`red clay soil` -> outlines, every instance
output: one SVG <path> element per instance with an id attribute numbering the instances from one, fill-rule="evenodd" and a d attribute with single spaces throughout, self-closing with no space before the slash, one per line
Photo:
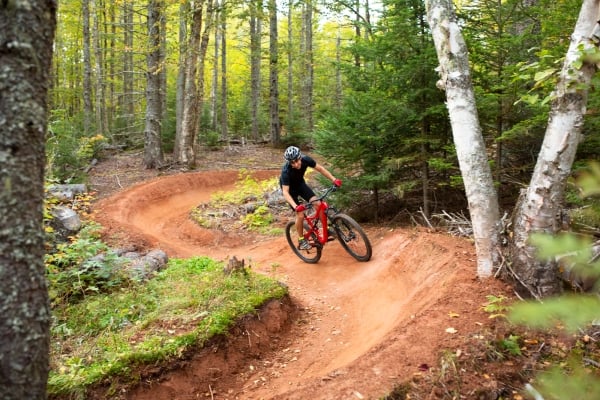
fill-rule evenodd
<path id="1" fill-rule="evenodd" d="M 495 279 L 477 280 L 474 247 L 470 241 L 419 228 L 365 227 L 373 246 L 373 258 L 368 262 L 357 262 L 335 241 L 327 245 L 318 264 L 305 264 L 291 252 L 284 237 L 252 238 L 247 235 L 202 229 L 188 218 L 190 210 L 209 199 L 214 191 L 231 190 L 238 176 L 238 169 L 179 173 L 153 178 L 116 191 L 102 190 L 99 172 L 93 180 L 102 197 L 95 206 L 95 218 L 105 227 L 107 240 L 115 244 L 164 249 L 170 257 L 208 256 L 224 261 L 233 256 L 245 259 L 253 271 L 272 276 L 288 286 L 291 300 L 268 304 L 258 317 L 242 322 L 230 335 L 173 366 L 145 371 L 143 382 L 136 388 L 123 389 L 118 398 L 143 399 L 381 399 L 403 382 L 414 398 L 464 398 L 493 398 L 506 389 L 506 377 L 494 376 L 495 371 L 478 370 L 479 365 L 471 365 L 469 371 L 452 370 L 461 360 L 486 347 L 487 334 L 495 329 L 494 322 L 482 309 L 488 295 L 507 294 L 507 287 Z M 256 177 L 267 178 L 279 174 L 278 166 L 267 170 L 255 171 Z M 450 374 L 455 383 L 435 384 Z M 443 354 L 456 363 L 440 364 Z M 121 184 L 125 178 L 105 174 Z M 490 397 L 480 397 L 485 391 Z"/>

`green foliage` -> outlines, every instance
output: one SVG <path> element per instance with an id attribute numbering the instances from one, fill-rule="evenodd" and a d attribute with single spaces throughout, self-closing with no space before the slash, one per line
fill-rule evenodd
<path id="1" fill-rule="evenodd" d="M 202 143 L 208 147 L 214 149 L 218 148 L 219 146 L 220 135 L 216 132 L 212 130 L 206 130 L 201 133 L 200 138 L 201 143 Z"/>
<path id="2" fill-rule="evenodd" d="M 242 222 L 248 229 L 253 230 L 258 230 L 260 231 L 269 226 L 274 220 L 274 218 L 270 211 L 269 207 L 266 205 L 260 205 L 253 212 L 246 215 L 242 218 Z"/>
<path id="3" fill-rule="evenodd" d="M 498 343 L 499 347 L 510 355 L 513 356 L 518 356 L 522 355 L 520 347 L 521 345 L 519 341 L 521 337 L 514 335 L 509 335 L 509 336 L 501 339 Z"/>
<path id="4" fill-rule="evenodd" d="M 588 327 L 592 321 L 599 320 L 600 300 L 597 295 L 580 294 L 578 295 L 570 294 L 555 298 L 547 299 L 542 303 L 525 302 L 514 306 L 509 315 L 509 321 L 540 329 L 560 328 L 570 333 L 580 332 Z M 571 268 L 574 273 L 581 278 L 596 281 L 600 278 L 600 261 L 595 259 L 591 250 L 591 238 L 576 236 L 570 233 L 553 236 L 540 234 L 531 236 L 531 243 L 538 248 L 538 256 L 542 259 L 555 258 L 561 261 L 564 268 Z M 582 367 L 581 354 L 574 353 L 572 362 L 568 366 L 564 365 L 558 366 L 540 375 L 537 379 L 539 388 L 529 387 L 530 392 L 538 391 L 547 399 L 558 399 L 600 398 L 600 384 L 597 378 Z M 598 179 L 593 178 L 590 182 L 589 176 L 584 175 L 581 181 L 588 189 L 583 193 L 596 193 Z"/>
<path id="5" fill-rule="evenodd" d="M 516 305 L 509 315 L 509 320 L 514 323 L 524 324 L 530 327 L 547 329 L 559 326 L 564 328 L 573 333 L 586 326 L 589 322 L 598 318 L 598 311 L 600 308 L 600 300 L 592 296 L 586 295 L 566 295 L 559 298 L 545 300 L 543 304 L 526 302 L 526 303 Z"/>
<path id="6" fill-rule="evenodd" d="M 435 70 L 438 64 L 435 49 L 427 26 L 423 2 L 398 0 L 388 2 L 375 30 L 378 34 L 354 42 L 348 49 L 353 57 L 340 66 L 348 79 L 350 89 L 346 92 L 340 107 L 331 109 L 321 120 L 314 137 L 317 152 L 325 157 L 339 171 L 339 175 L 346 176 L 348 196 L 364 198 L 364 192 L 391 193 L 403 193 L 420 185 L 419 176 L 425 162 L 434 158 L 452 163 L 456 161 L 453 153 L 447 153 L 445 146 L 450 140 L 444 94 L 434 85 L 438 78 Z M 447 176 L 443 173 L 430 176 L 429 184 L 431 188 L 446 182 Z M 358 65 L 354 60 L 361 60 Z"/>
<path id="7" fill-rule="evenodd" d="M 508 299 L 503 295 L 497 296 L 493 295 L 489 295 L 485 297 L 489 300 L 484 304 L 483 309 L 486 312 L 491 314 L 489 318 L 506 317 L 506 312 L 510 310 L 510 306 L 506 304 Z"/>
<path id="8" fill-rule="evenodd" d="M 277 186 L 277 178 L 260 181 L 253 178 L 250 171 L 242 169 L 235 184 L 235 189 L 227 192 L 221 191 L 213 194 L 209 203 L 200 206 L 192 211 L 191 216 L 197 223 L 206 228 L 216 228 L 229 229 L 234 227 L 255 230 L 265 234 L 279 234 L 281 230 L 271 229 L 270 225 L 274 221 L 274 217 L 268 205 L 264 200 L 265 194 L 274 190 Z M 224 218 L 233 216 L 239 219 L 231 224 L 234 226 L 225 226 Z"/>
<path id="9" fill-rule="evenodd" d="M 63 182 L 79 182 L 83 180 L 83 169 L 90 163 L 92 159 L 99 157 L 99 152 L 107 141 L 103 135 L 85 136 L 81 133 L 82 129 L 78 121 L 70 121 L 62 118 L 57 111 L 57 115 L 51 118 L 46 145 L 46 150 L 48 161 L 48 167 L 50 178 Z"/>
<path id="10" fill-rule="evenodd" d="M 217 207 L 232 204 L 242 204 L 251 199 L 258 199 L 263 197 L 264 193 L 274 186 L 276 179 L 259 181 L 252 177 L 252 172 L 245 169 L 240 169 L 238 179 L 235 184 L 235 189 L 230 191 L 224 192 L 222 191 L 214 193 L 211 197 L 211 204 Z"/>
<path id="11" fill-rule="evenodd" d="M 254 311 L 269 299 L 280 298 L 286 294 L 285 288 L 277 282 L 265 276 L 250 274 L 222 274 L 223 263 L 202 257 L 186 260 L 172 259 L 169 266 L 146 284 L 133 284 L 114 293 L 91 296 L 76 304 L 65 304 L 54 310 L 53 318 L 51 359 L 53 365 L 48 383 L 48 394 L 66 396 L 85 396 L 86 387 L 118 375 L 123 382 L 132 381 L 138 378 L 130 372 L 136 365 L 165 362 L 182 356 L 194 346 L 203 346 L 213 335 L 223 334 L 241 317 Z"/>
<path id="12" fill-rule="evenodd" d="M 123 268 L 127 261 L 114 253 L 107 245 L 100 241 L 98 234 L 98 225 L 88 222 L 82 229 L 77 236 L 72 238 L 70 242 L 58 244 L 55 250 L 47 253 L 45 257 L 45 263 L 49 288 L 49 297 L 54 307 L 67 302 L 75 302 L 95 293 L 110 292 L 130 283 L 127 275 L 123 272 Z"/>
<path id="13" fill-rule="evenodd" d="M 589 170 L 581 172 L 580 176 L 578 177 L 577 182 L 581 190 L 581 197 L 593 197 L 595 198 L 600 197 L 600 163 L 595 161 L 589 163 Z"/>
<path id="14" fill-rule="evenodd" d="M 585 368 L 581 368 L 578 362 L 571 361 L 569 364 L 559 367 L 554 367 L 539 376 L 539 393 L 542 393 L 545 400 L 570 400 L 597 399 L 600 395 L 600 379 L 595 378 L 593 372 Z"/>

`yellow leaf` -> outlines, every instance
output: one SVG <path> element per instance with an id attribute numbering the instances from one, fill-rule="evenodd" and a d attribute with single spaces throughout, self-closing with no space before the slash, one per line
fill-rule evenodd
<path id="1" fill-rule="evenodd" d="M 460 315 L 456 313 L 452 312 L 449 312 L 449 317 L 454 318 L 458 318 Z"/>

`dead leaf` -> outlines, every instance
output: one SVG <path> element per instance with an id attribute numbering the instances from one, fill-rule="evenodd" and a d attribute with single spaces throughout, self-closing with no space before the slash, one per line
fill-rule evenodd
<path id="1" fill-rule="evenodd" d="M 450 327 L 445 330 L 446 333 L 454 334 L 458 332 L 455 328 L 451 327 Z"/>

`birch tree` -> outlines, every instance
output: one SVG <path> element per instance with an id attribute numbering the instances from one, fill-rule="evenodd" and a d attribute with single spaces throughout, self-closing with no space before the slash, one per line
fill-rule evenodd
<path id="1" fill-rule="evenodd" d="M 53 42 L 56 26 L 56 2 L 49 0 L 0 2 L 0 100 L 0 186 L 0 272 L 0 366 L 0 398 L 7 400 L 46 399 L 46 385 L 49 369 L 50 310 L 44 264 L 45 237 L 43 227 L 45 148 L 45 137 L 47 129 L 47 95 L 52 59 Z"/>
<path id="2" fill-rule="evenodd" d="M 535 297 L 544 297 L 561 292 L 562 287 L 556 262 L 552 260 L 543 262 L 536 258 L 536 248 L 527 242 L 532 233 L 556 233 L 561 229 L 562 223 L 561 213 L 564 203 L 564 193 L 580 140 L 586 111 L 589 87 L 592 78 L 597 69 L 594 61 L 585 59 L 585 54 L 596 54 L 600 33 L 597 21 L 600 15 L 600 0 L 584 0 L 579 15 L 564 62 L 557 86 L 552 95 L 553 99 L 548 124 L 542 145 L 530 183 L 515 211 L 512 250 L 513 273 L 519 284 Z"/>
<path id="3" fill-rule="evenodd" d="M 597 46 L 600 35 L 597 23 L 600 9 L 600 0 L 584 0 L 579 15 L 553 98 L 549 120 L 541 150 L 529 185 L 516 206 L 513 221 L 514 229 L 511 247 L 511 274 L 517 281 L 517 286 L 533 297 L 544 297 L 561 292 L 562 284 L 558 276 L 558 268 L 554 261 L 541 261 L 536 258 L 536 249 L 528 242 L 533 233 L 557 233 L 561 228 L 561 212 L 567 180 L 570 175 L 581 133 L 591 79 L 596 70 L 595 64 L 584 55 L 597 53 Z M 498 225 L 497 196 L 493 190 L 491 175 L 486 159 L 476 112 L 473 91 L 470 85 L 467 51 L 450 0 L 429 0 L 427 4 L 428 16 L 440 63 L 440 87 L 445 88 L 455 144 L 469 203 L 478 257 L 478 272 L 480 276 L 489 276 L 490 268 L 498 257 Z M 467 130 L 472 144 L 464 141 Z"/>
<path id="4" fill-rule="evenodd" d="M 176 85 L 176 137 L 181 136 L 182 125 L 185 90 L 185 76 L 186 71 L 185 67 L 186 63 L 187 47 L 187 26 L 188 16 L 190 9 L 190 2 L 186 0 L 181 2 L 179 8 L 179 28 L 178 32 L 179 42 L 179 48 L 177 74 Z"/>
<path id="5" fill-rule="evenodd" d="M 194 144 L 194 137 L 196 134 L 198 115 L 198 97 L 196 80 L 197 76 L 197 68 L 199 56 L 203 11 L 203 0 L 198 1 L 194 1 L 191 6 L 192 20 L 188 42 L 186 48 L 187 52 L 185 62 L 185 82 L 183 100 L 181 130 L 177 132 L 173 154 L 174 161 L 180 163 L 189 167 L 193 167 L 195 163 Z"/>
<path id="6" fill-rule="evenodd" d="M 490 277 L 498 255 L 497 251 L 499 236 L 499 212 L 498 201 L 486 153 L 486 149 L 480 127 L 470 72 L 467 47 L 461 33 L 451 0 L 429 0 L 426 2 L 428 21 L 430 26 L 440 65 L 438 87 L 446 92 L 447 104 L 457 156 L 465 189 L 472 223 L 477 255 L 477 273 L 479 277 Z"/>

